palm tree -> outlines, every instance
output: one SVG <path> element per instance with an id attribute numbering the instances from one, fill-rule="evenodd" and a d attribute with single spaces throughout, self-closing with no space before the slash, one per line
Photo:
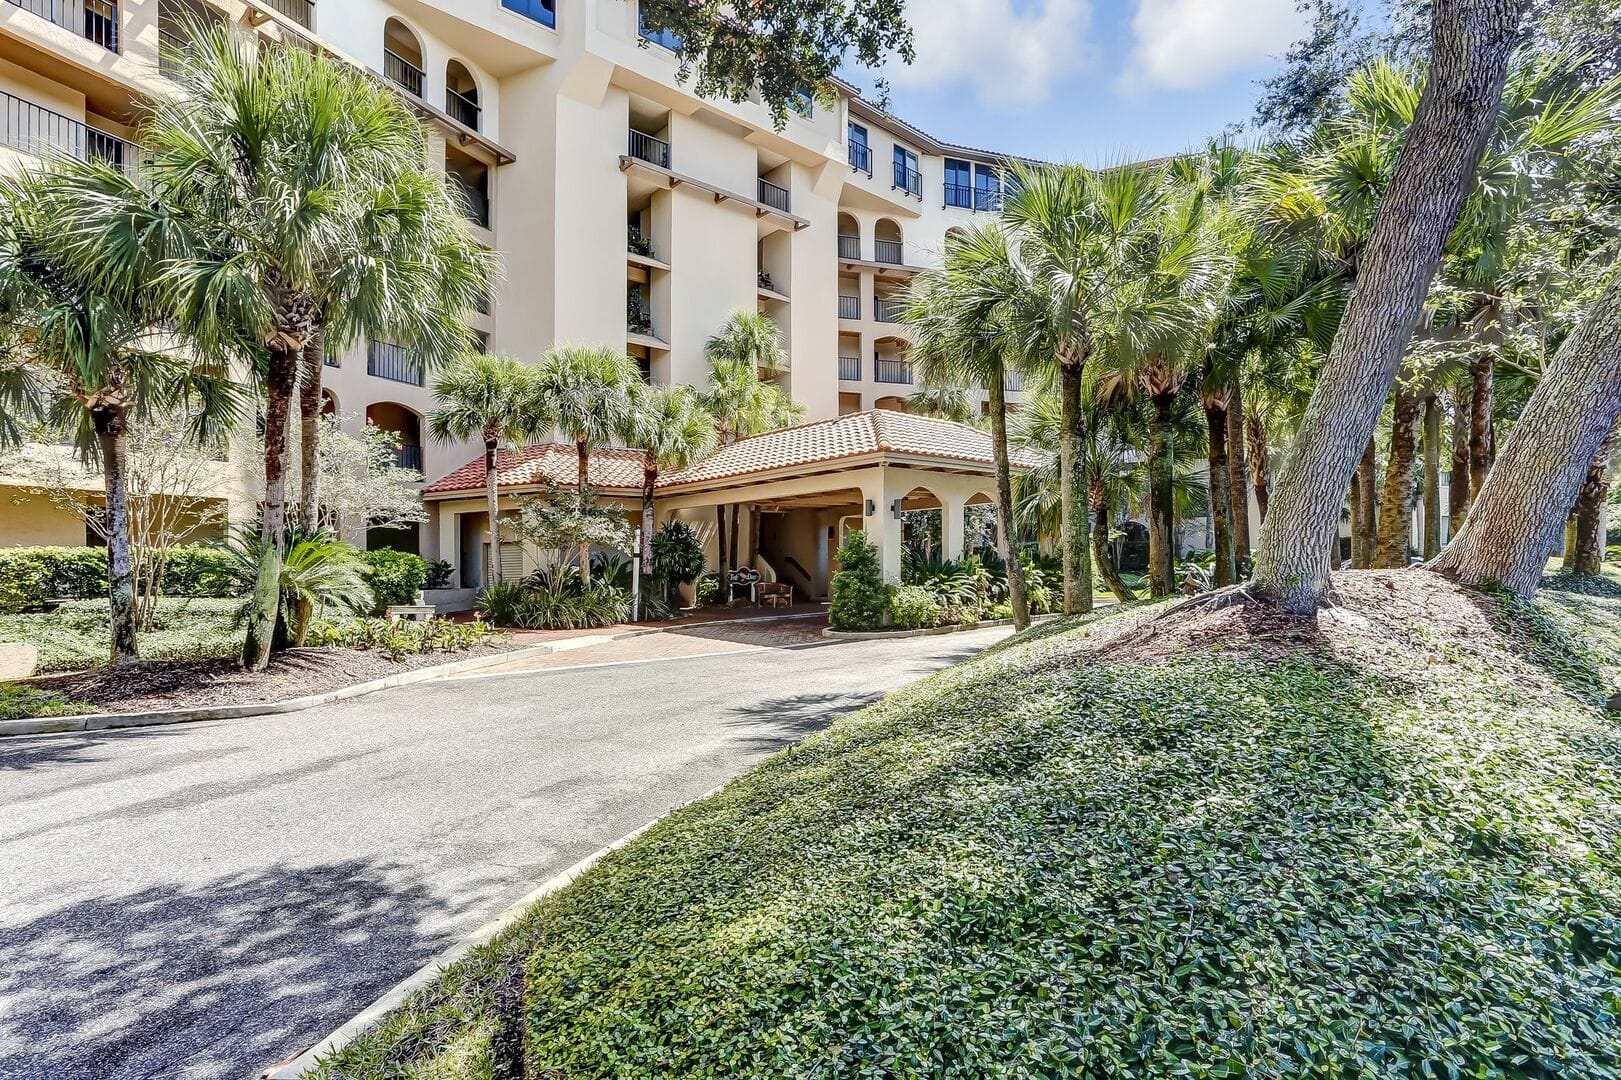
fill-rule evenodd
<path id="1" fill-rule="evenodd" d="M 704 408 L 699 395 L 689 386 L 650 388 L 639 396 L 623 434 L 626 443 L 643 451 L 642 526 L 641 552 L 644 569 L 651 567 L 655 519 L 655 488 L 661 471 L 684 469 L 709 453 L 716 442 L 715 418 Z"/>
<path id="2" fill-rule="evenodd" d="M 643 384 L 640 370 L 631 358 L 606 346 L 561 346 L 548 351 L 532 381 L 532 415 L 548 419 L 575 446 L 577 457 L 577 491 L 582 501 L 589 493 L 589 460 L 592 450 L 613 441 L 625 428 L 633 409 L 635 398 Z M 589 545 L 581 545 L 578 555 L 581 577 L 588 585 L 591 580 Z"/>
<path id="3" fill-rule="evenodd" d="M 977 418 L 968 386 L 948 381 L 935 381 L 939 376 L 932 375 L 926 370 L 922 370 L 920 384 L 905 399 L 907 411 L 912 414 L 972 424 Z M 911 358 L 914 366 L 919 365 L 915 350 Z"/>
<path id="4" fill-rule="evenodd" d="M 136 580 L 129 525 L 126 445 L 131 426 L 156 413 L 189 416 L 189 434 L 200 443 L 212 442 L 237 420 L 241 399 L 220 366 L 177 357 L 165 349 L 157 325 L 163 316 L 153 291 L 108 292 L 76 273 L 58 249 L 60 204 L 53 169 L 0 180 L 0 322 L 4 327 L 3 352 L 33 368 L 32 376 L 17 365 L 9 382 L 7 431 L 23 415 L 44 415 L 56 429 L 70 432 L 82 461 L 102 466 L 109 568 L 110 658 L 113 664 L 138 662 Z"/>
<path id="5" fill-rule="evenodd" d="M 285 469 L 289 422 L 303 354 L 320 326 L 330 347 L 343 348 L 363 339 L 396 340 L 410 349 L 413 363 L 431 368 L 463 352 L 470 338 L 464 319 L 494 275 L 494 256 L 477 244 L 443 175 L 430 168 L 425 131 L 398 95 L 361 70 L 314 50 L 263 44 L 232 26 L 193 24 L 188 27 L 189 47 L 176 53 L 173 94 L 154 99 L 139 138 L 148 152 L 140 186 L 121 172 L 84 165 L 67 170 L 58 185 L 63 243 L 101 287 L 163 289 L 175 294 L 179 327 L 209 354 L 228 349 L 253 360 L 265 405 L 265 485 L 261 514 L 261 559 L 243 653 L 244 665 L 259 670 L 268 662 L 276 620 L 287 505 Z"/>
<path id="6" fill-rule="evenodd" d="M 543 415 L 537 415 L 532 387 L 532 370 L 511 357 L 468 353 L 438 375 L 432 387 L 438 404 L 429 417 L 429 434 L 440 443 L 480 438 L 484 444 L 487 506 L 491 540 L 490 581 L 497 584 L 501 580 L 498 455 L 500 443 L 522 444 L 538 436 L 547 424 Z"/>
<path id="7" fill-rule="evenodd" d="M 948 235 L 941 269 L 923 273 L 912 285 L 902 320 L 914 328 L 916 340 L 910 358 L 930 386 L 982 385 L 988 392 L 997 497 L 998 548 L 1005 565 L 1015 628 L 1023 631 L 1030 623 L 1028 596 L 1018 548 L 1008 444 L 1006 393 L 1009 357 L 1018 357 L 1018 343 L 1010 336 L 1005 318 L 1007 296 L 1019 287 L 1004 231 L 996 225 L 984 225 L 969 231 Z"/>
<path id="8" fill-rule="evenodd" d="M 1143 165 L 1093 172 L 1077 166 L 1033 167 L 1014 165 L 1002 221 L 1009 230 L 1019 287 L 1012 295 L 1007 317 L 1024 361 L 1031 366 L 1056 367 L 1064 421 L 1060 450 L 1066 614 L 1075 614 L 1091 610 L 1090 525 L 1080 458 L 1084 417 L 1083 378 L 1096 346 L 1096 324 L 1118 290 L 1138 276 L 1140 239 L 1146 222 L 1159 211 L 1165 197 L 1163 170 Z"/>

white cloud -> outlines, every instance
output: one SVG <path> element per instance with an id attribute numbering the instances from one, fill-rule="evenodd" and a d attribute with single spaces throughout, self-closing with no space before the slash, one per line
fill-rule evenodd
<path id="1" fill-rule="evenodd" d="M 1117 83 L 1124 92 L 1139 93 L 1147 89 L 1197 90 L 1285 52 L 1292 43 L 1307 34 L 1311 15 L 1297 9 L 1296 0 L 1140 0 L 1131 27 L 1135 44 Z"/>
<path id="2" fill-rule="evenodd" d="M 909 66 L 896 61 L 887 65 L 884 74 L 896 88 L 932 91 L 953 87 L 970 87 L 978 102 L 993 107 L 1010 108 L 1039 104 L 1048 98 L 1057 80 L 1085 66 L 1091 54 L 1085 38 L 1092 17 L 1089 0 L 907 0 L 907 20 L 913 30 L 917 59 Z"/>

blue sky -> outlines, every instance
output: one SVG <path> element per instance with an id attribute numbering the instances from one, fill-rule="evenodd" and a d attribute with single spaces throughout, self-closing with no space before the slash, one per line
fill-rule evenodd
<path id="1" fill-rule="evenodd" d="M 1277 69 L 1277 58 L 1307 29 L 1294 0 L 907 0 L 919 56 L 910 68 L 895 62 L 886 67 L 895 113 L 945 141 L 1053 160 L 1101 164 L 1171 153 L 1197 145 L 1233 121 L 1248 122 L 1259 91 L 1256 80 Z M 850 72 L 856 84 L 870 88 L 872 72 Z"/>

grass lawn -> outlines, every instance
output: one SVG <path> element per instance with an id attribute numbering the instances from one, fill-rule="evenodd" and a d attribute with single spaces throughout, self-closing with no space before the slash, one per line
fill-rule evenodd
<path id="1" fill-rule="evenodd" d="M 26 643 L 39 647 L 41 672 L 71 671 L 106 663 L 109 651 L 108 605 L 104 599 L 68 602 L 54 611 L 41 614 L 0 615 L 0 642 Z M 242 601 L 231 599 L 165 599 L 159 599 L 153 629 L 139 636 L 139 648 L 144 659 L 196 659 L 230 655 L 240 647 L 240 633 L 234 627 L 234 619 Z"/>
<path id="2" fill-rule="evenodd" d="M 759 766 L 715 796 L 678 812 L 566 888 L 328 1062 L 325 1077 L 491 1078 L 521 1056 L 533 1077 L 1400 1077 L 1621 1078 L 1621 724 L 1599 706 L 1621 669 L 1621 586 L 1556 582 L 1535 606 L 1505 604 L 1415 572 L 1344 574 L 1343 607 L 1310 624 L 1243 607 L 1154 618 L 1161 609 L 1135 607 L 1087 624 L 1055 624 L 891 696 Z"/>

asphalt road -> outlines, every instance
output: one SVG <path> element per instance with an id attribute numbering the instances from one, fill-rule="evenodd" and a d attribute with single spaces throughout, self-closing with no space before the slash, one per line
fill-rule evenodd
<path id="1" fill-rule="evenodd" d="M 442 949 L 577 860 L 853 709 L 982 648 L 1006 632 L 991 630 L 941 637 L 698 656 L 425 683 L 291 716 L 93 734 L 0 739 L 0 1075 L 9 1079 L 246 1078 L 310 1045 Z"/>

